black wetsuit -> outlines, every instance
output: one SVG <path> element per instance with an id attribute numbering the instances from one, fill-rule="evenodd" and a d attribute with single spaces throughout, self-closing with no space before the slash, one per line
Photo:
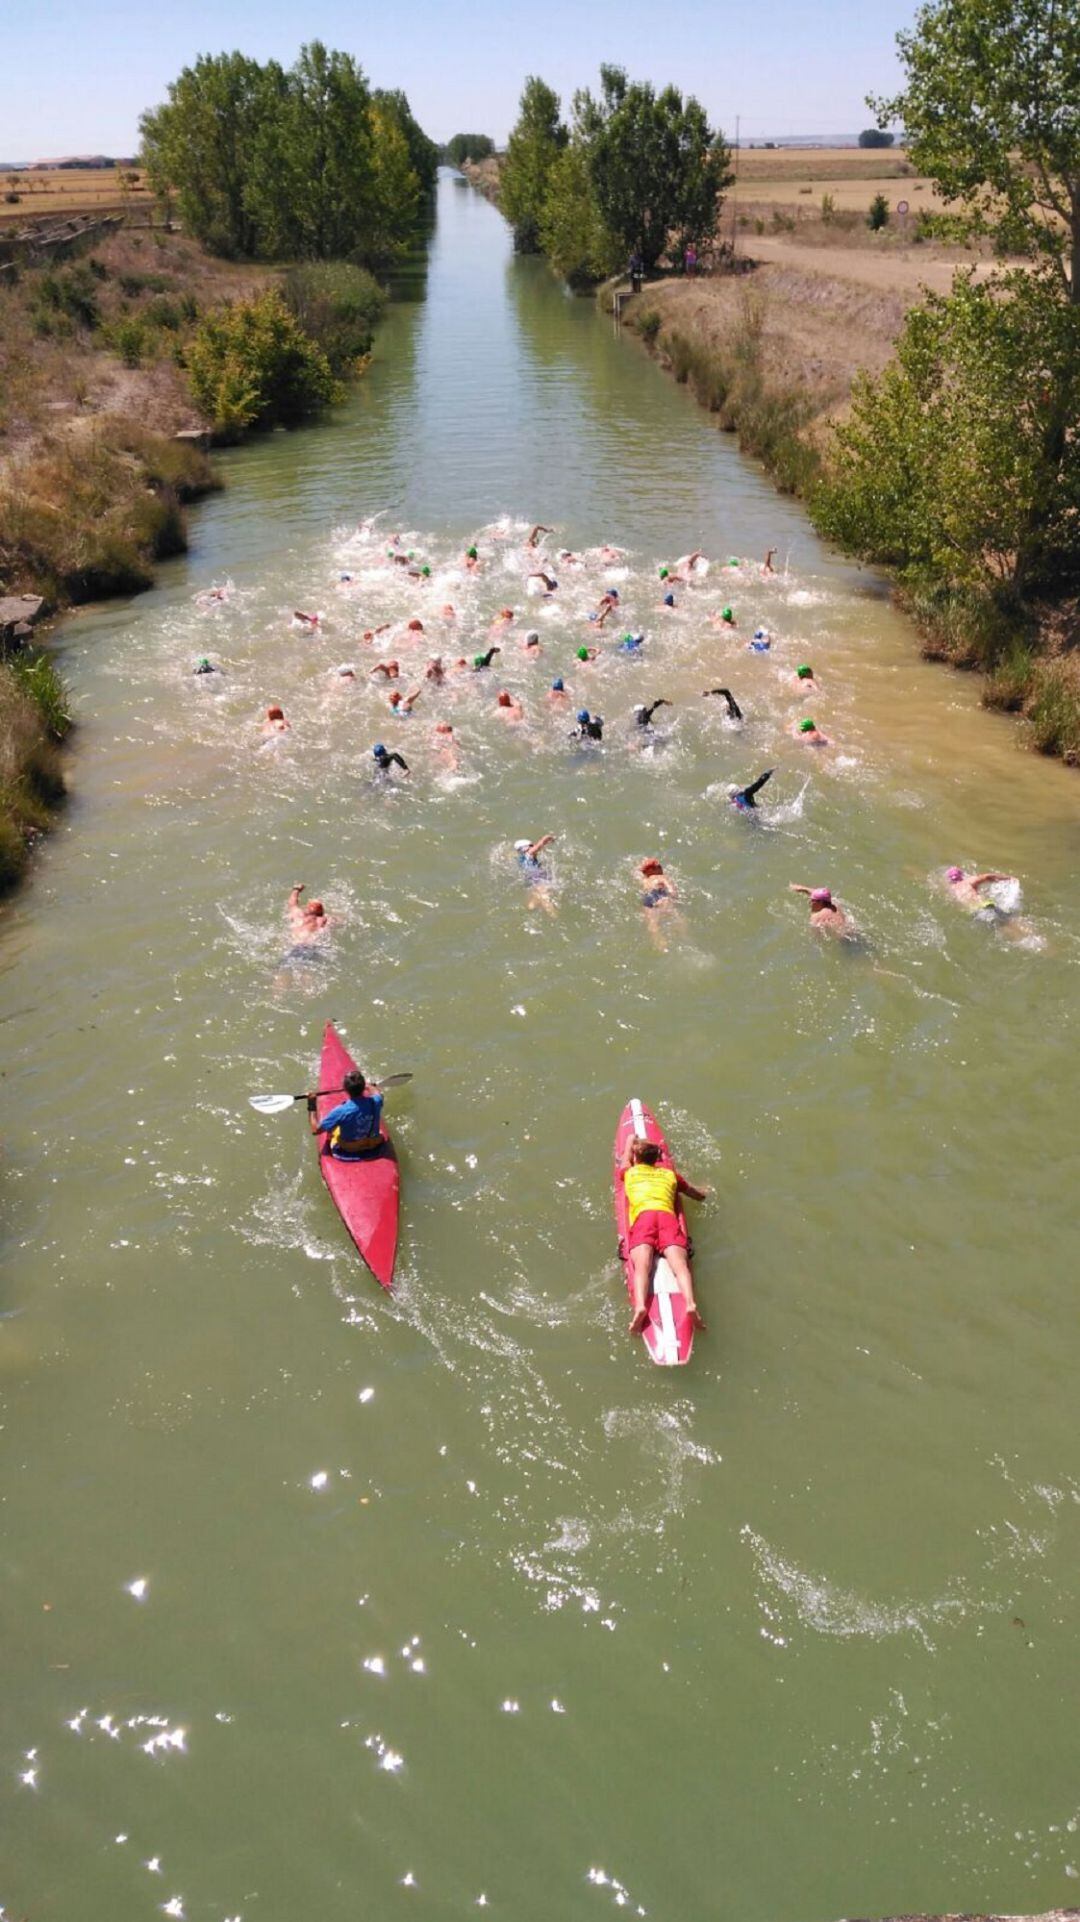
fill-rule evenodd
<path id="1" fill-rule="evenodd" d="M 668 700 L 661 698 L 636 713 L 635 718 L 638 726 L 642 728 L 650 727 L 652 723 L 652 718 L 659 707 L 672 705 Z"/>
<path id="2" fill-rule="evenodd" d="M 602 741 L 604 721 L 599 717 L 591 717 L 588 721 L 580 723 L 571 733 L 570 739 L 581 741 L 585 740 Z"/>
<path id="3" fill-rule="evenodd" d="M 731 797 L 732 805 L 740 810 L 756 808 L 756 795 L 772 776 L 774 769 L 766 771 L 751 784 L 741 790 L 736 791 Z"/>
<path id="4" fill-rule="evenodd" d="M 743 719 L 742 712 L 729 689 L 723 688 L 714 688 L 705 691 L 707 695 L 719 696 L 726 700 L 728 717 L 732 719 L 739 720 Z"/>
<path id="5" fill-rule="evenodd" d="M 395 751 L 383 749 L 382 754 L 375 754 L 376 765 L 379 772 L 387 773 L 394 764 L 399 765 L 404 772 L 409 772 L 407 764 L 401 755 Z"/>

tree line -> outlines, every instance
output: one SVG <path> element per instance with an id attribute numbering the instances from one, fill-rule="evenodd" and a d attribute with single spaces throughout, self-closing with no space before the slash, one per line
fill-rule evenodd
<path id="1" fill-rule="evenodd" d="M 175 203 L 185 229 L 217 255 L 240 259 L 348 259 L 373 267 L 394 261 L 413 240 L 434 189 L 439 150 L 418 125 L 404 92 L 372 89 L 354 57 L 312 41 L 288 70 L 275 61 L 262 64 L 238 52 L 200 58 L 169 85 L 167 101 L 141 115 L 142 162 L 155 193 Z"/>
<path id="2" fill-rule="evenodd" d="M 724 190 L 731 180 L 729 149 L 721 134 L 710 126 L 701 103 L 670 85 L 658 92 L 649 82 L 631 82 L 623 68 L 601 66 L 599 92 L 576 91 L 569 122 L 563 121 L 559 97 L 540 77 L 529 76 L 522 93 L 518 118 L 509 140 L 500 185 L 500 204 L 512 227 L 518 251 L 547 253 L 557 271 L 573 285 L 586 285 L 611 275 L 635 254 L 649 272 L 666 257 L 680 258 L 686 246 L 703 247 L 715 234 Z"/>

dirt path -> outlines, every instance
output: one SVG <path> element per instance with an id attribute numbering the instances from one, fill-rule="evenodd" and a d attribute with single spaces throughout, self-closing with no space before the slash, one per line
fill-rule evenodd
<path id="1" fill-rule="evenodd" d="M 761 263 L 796 269 L 799 273 L 848 282 L 877 292 L 899 294 L 910 304 L 923 286 L 943 295 L 948 292 L 957 269 L 973 265 L 977 278 L 986 278 L 994 269 L 995 263 L 959 253 L 944 256 L 916 246 L 899 253 L 886 253 L 859 246 L 802 245 L 783 235 L 740 236 L 738 250 L 741 255 Z"/>

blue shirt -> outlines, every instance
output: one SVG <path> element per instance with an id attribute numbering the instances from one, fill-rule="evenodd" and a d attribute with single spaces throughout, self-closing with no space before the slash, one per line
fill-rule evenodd
<path id="1" fill-rule="evenodd" d="M 363 1095 L 358 1101 L 348 1099 L 335 1107 L 318 1123 L 317 1132 L 329 1132 L 339 1127 L 342 1140 L 349 1142 L 371 1139 L 379 1134 L 383 1097 L 381 1093 Z"/>

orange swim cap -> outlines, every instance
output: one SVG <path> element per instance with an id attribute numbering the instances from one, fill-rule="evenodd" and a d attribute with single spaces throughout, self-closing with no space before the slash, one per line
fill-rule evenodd
<path id="1" fill-rule="evenodd" d="M 280 706 L 275 705 L 268 707 L 265 717 L 269 720 L 284 720 L 284 715 L 283 710 Z"/>
<path id="2" fill-rule="evenodd" d="M 501 707 L 508 707 L 512 705 L 512 697 L 508 691 L 504 690 L 498 694 L 497 701 Z"/>
<path id="3" fill-rule="evenodd" d="M 662 863 L 656 857 L 648 857 L 640 863 L 640 872 L 644 875 L 652 875 L 664 872 L 663 871 Z"/>
<path id="4" fill-rule="evenodd" d="M 325 913 L 324 904 L 319 900 L 308 901 L 303 911 L 310 916 L 315 917 L 322 917 Z"/>
<path id="5" fill-rule="evenodd" d="M 414 618 L 409 621 L 407 625 L 407 630 L 411 632 L 424 632 L 422 621 Z"/>

